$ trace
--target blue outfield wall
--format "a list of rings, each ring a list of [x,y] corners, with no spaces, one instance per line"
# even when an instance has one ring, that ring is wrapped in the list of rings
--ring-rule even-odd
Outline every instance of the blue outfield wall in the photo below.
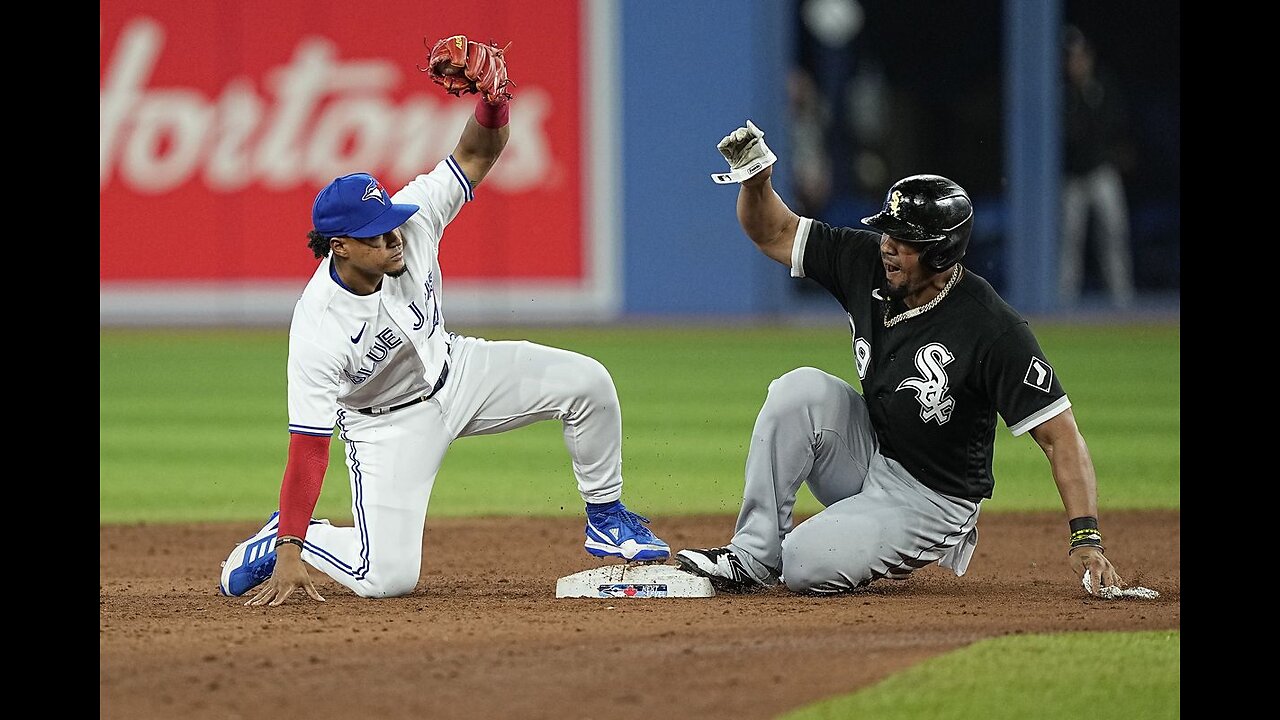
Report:
[[[623,308],[625,315],[755,315],[777,313],[788,300],[785,284],[791,281],[786,268],[764,257],[743,233],[734,215],[738,186],[713,185],[709,174],[728,168],[715,146],[722,137],[750,119],[766,132],[766,140],[780,158],[774,184],[787,198],[788,115],[785,79],[791,56],[792,19],[789,4],[768,0],[662,3],[622,0],[619,15],[621,42],[621,147],[619,214],[623,223]]]

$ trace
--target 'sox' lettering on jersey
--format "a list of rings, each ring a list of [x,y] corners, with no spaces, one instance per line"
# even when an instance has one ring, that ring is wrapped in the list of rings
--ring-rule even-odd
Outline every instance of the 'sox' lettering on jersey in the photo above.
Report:
[[[358,370],[354,373],[344,369],[343,373],[354,384],[359,385],[373,375],[378,365],[390,356],[390,351],[402,344],[403,340],[396,335],[392,329],[388,327],[379,332],[372,347],[367,351]]]
[[[945,366],[954,360],[954,356],[946,347],[939,343],[931,343],[919,348],[914,359],[915,366],[921,372],[921,377],[906,378],[895,390],[909,389],[914,390],[922,407],[920,415],[924,422],[933,421],[940,425],[949,421],[955,400],[947,394],[949,383],[949,379],[945,371]]]

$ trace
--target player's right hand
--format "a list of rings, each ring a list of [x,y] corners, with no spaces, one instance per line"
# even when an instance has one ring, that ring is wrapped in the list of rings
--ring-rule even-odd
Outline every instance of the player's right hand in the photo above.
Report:
[[[272,575],[263,585],[260,591],[244,604],[248,606],[276,606],[282,604],[297,588],[301,588],[315,601],[326,602],[316,588],[300,556],[301,550],[292,545],[277,546],[277,561]]]
[[[1119,574],[1102,552],[1101,548],[1090,546],[1081,546],[1069,554],[1069,560],[1073,570],[1081,579],[1088,570],[1093,581],[1093,588],[1089,591],[1096,595],[1101,588],[1108,587],[1123,587],[1123,581]]]

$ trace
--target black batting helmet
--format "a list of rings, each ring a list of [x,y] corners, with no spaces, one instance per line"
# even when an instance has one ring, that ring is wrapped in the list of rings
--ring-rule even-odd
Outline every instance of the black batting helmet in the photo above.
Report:
[[[964,256],[970,237],[973,219],[973,208],[969,197],[963,188],[943,176],[922,174],[908,177],[898,181],[887,192],[882,212],[862,220],[864,224],[896,239],[929,244],[921,254],[920,261],[935,271],[943,271],[956,263]]]

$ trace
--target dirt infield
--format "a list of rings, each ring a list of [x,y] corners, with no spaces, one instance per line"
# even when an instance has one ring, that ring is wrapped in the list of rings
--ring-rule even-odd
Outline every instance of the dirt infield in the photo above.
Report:
[[[829,597],[795,596],[783,590],[694,600],[556,600],[555,579],[598,564],[582,551],[580,520],[430,519],[421,582],[411,596],[379,601],[360,599],[315,571],[326,604],[295,597],[276,609],[251,609],[216,593],[218,565],[234,544],[258,529],[253,525],[105,526],[100,529],[100,716],[112,718],[381,718],[767,718],[819,699],[861,688],[922,660],[987,637],[1034,632],[1180,629],[1180,516],[1179,512],[1108,512],[1103,520],[1110,556],[1127,581],[1161,590],[1160,600],[1110,602],[1086,598],[1062,557],[1066,527],[1059,514],[983,516],[980,541],[968,574],[961,579],[934,565],[903,582],[882,581],[863,593]],[[732,528],[731,517],[655,519],[655,528],[674,548],[723,544]],[[506,544],[524,537],[525,547]]]

